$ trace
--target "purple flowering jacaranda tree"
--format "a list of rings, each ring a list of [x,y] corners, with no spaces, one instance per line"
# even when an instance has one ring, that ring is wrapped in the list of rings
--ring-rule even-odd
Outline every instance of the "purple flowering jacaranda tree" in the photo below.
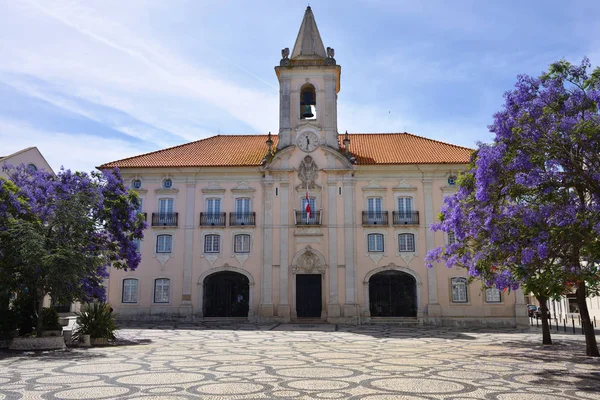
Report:
[[[590,61],[586,58],[577,66],[564,61],[556,62],[538,78],[520,75],[514,89],[505,94],[505,105],[494,117],[494,123],[488,128],[496,135],[492,144],[479,144],[469,168],[459,179],[457,193],[445,199],[439,222],[432,225],[431,229],[455,233],[456,243],[429,251],[426,262],[431,267],[434,262],[444,262],[447,267],[467,267],[471,276],[481,278],[485,285],[505,289],[515,289],[521,286],[535,294],[544,310],[546,300],[575,291],[586,338],[586,355],[599,357],[597,344],[586,303],[586,295],[599,292],[598,266],[600,262],[600,118],[600,68],[590,73]]]
[[[17,167],[3,166],[10,179],[0,178],[0,284],[4,290],[31,296],[37,315],[41,315],[43,299],[48,293],[54,301],[62,302],[104,300],[106,296],[103,282],[108,276],[109,267],[134,270],[140,263],[140,255],[136,250],[135,241],[143,237],[143,230],[146,226],[143,216],[138,212],[139,200],[136,193],[126,188],[118,170],[87,173],[62,170],[55,176],[44,171],[30,171],[22,165]],[[42,318],[37,318],[36,332],[38,336],[43,332]]]

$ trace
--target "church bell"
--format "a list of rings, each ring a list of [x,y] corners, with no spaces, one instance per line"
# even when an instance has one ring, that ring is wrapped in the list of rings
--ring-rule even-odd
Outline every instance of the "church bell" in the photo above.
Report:
[[[302,118],[310,118],[314,117],[313,113],[312,112],[311,105],[307,104],[303,106]]]

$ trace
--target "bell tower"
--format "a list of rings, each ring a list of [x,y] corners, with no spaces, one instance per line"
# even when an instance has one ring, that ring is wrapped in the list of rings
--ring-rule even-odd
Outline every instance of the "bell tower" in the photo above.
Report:
[[[280,65],[275,67],[280,86],[280,122],[277,148],[281,149],[291,145],[295,145],[299,134],[316,134],[320,144],[339,150],[337,126],[337,94],[340,89],[341,68],[334,59],[334,49],[329,47],[325,49],[310,6],[308,6],[305,12],[295,44],[290,56],[289,48],[283,49]]]

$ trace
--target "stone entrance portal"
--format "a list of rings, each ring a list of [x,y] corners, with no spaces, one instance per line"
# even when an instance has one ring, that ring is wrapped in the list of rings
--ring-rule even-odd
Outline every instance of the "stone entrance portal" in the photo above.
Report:
[[[395,270],[388,270],[376,274],[371,277],[369,281],[369,303],[370,315],[373,317],[417,317],[417,304],[416,281],[414,277],[406,273]]]
[[[320,274],[301,274],[296,276],[296,307],[297,317],[302,318],[320,318],[322,311],[322,289],[321,285],[322,277]]]

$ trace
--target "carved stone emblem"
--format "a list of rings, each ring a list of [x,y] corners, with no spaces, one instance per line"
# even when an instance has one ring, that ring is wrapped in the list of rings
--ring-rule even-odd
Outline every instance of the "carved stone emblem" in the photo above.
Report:
[[[308,273],[325,274],[325,266],[322,262],[319,256],[314,252],[310,246],[307,246],[305,251],[299,258],[296,265],[292,267],[293,273]]]
[[[314,161],[311,156],[306,156],[302,161],[299,167],[298,174],[299,179],[302,181],[303,185],[309,188],[314,188],[316,179],[318,174],[318,167]]]

